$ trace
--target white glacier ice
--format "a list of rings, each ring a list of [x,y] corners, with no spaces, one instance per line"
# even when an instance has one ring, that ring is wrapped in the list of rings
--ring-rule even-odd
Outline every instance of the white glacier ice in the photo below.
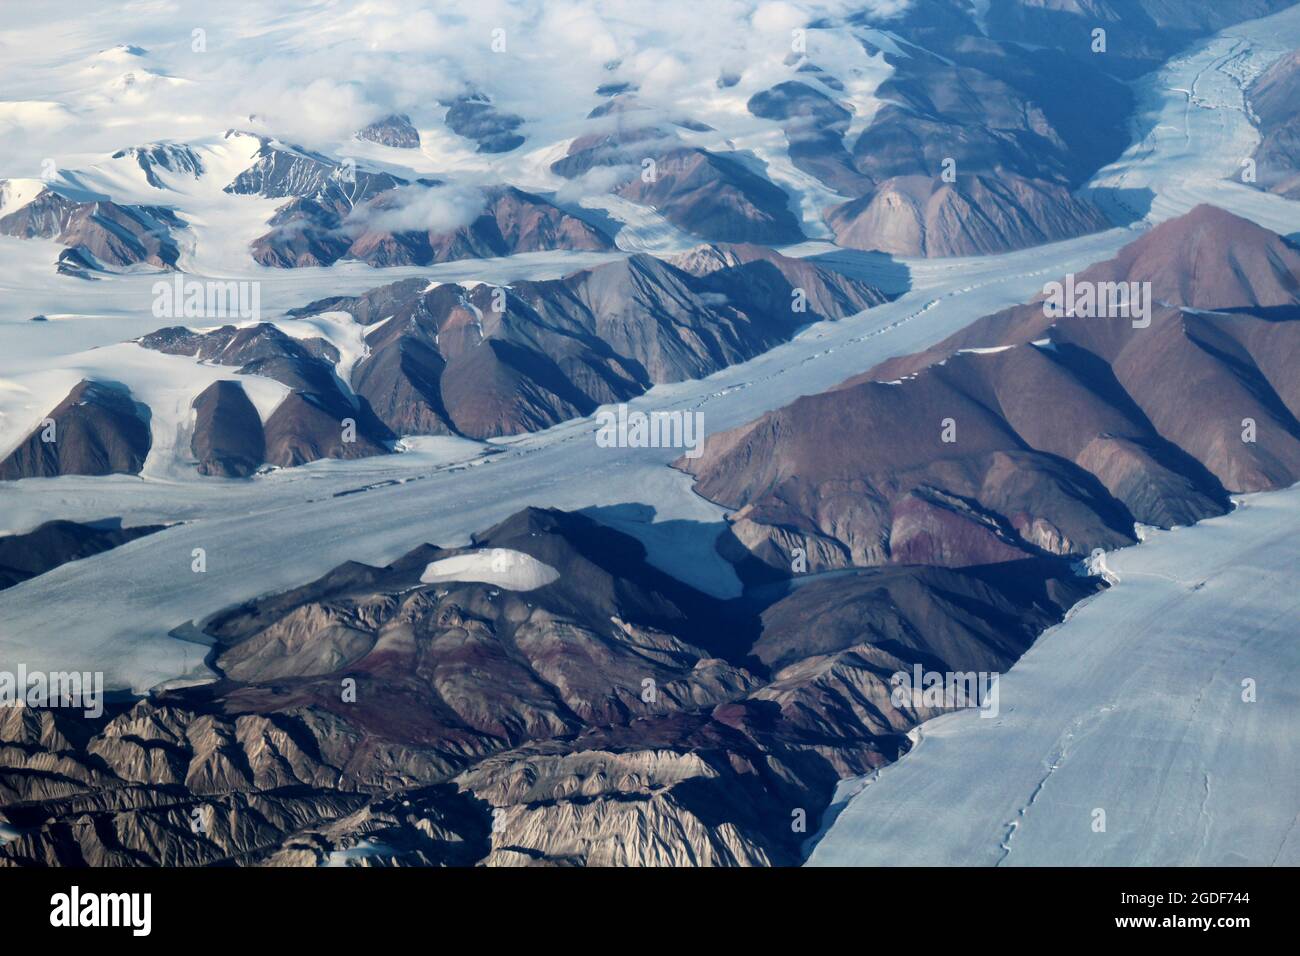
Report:
[[[954,712],[920,725],[913,751],[871,777],[842,782],[829,828],[810,853],[809,865],[1300,865],[1300,750],[1294,743],[1300,720],[1300,600],[1300,485],[1284,491],[1242,497],[1235,512],[1188,528],[1152,532],[1143,544],[1105,555],[1115,585],[1072,610],[1065,622],[1047,632],[1000,680],[1000,716],[984,720],[976,709]]]

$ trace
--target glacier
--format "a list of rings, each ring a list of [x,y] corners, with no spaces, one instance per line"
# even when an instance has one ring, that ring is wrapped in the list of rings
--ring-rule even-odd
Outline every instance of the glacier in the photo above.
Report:
[[[1240,497],[1230,514],[1174,531],[1148,531],[1145,542],[1104,556],[1112,587],[1075,607],[1063,623],[1050,630],[1000,679],[1001,714],[984,720],[976,708],[945,714],[916,728],[911,752],[869,777],[843,781],[807,864],[814,866],[873,865],[997,865],[1216,866],[1300,864],[1300,756],[1294,741],[1300,722],[1300,591],[1294,584],[1300,561],[1300,488]]]

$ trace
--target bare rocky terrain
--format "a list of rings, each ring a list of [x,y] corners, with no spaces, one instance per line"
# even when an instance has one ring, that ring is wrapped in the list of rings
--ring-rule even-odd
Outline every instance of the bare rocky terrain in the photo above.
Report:
[[[447,230],[416,227],[419,216],[405,213],[407,206],[423,202],[427,191],[447,188],[441,180],[426,178],[412,180],[342,162],[298,146],[262,137],[255,162],[225,188],[230,194],[289,199],[268,221],[272,229],[252,242],[252,259],[262,265],[284,268],[325,266],[341,260],[361,260],[373,266],[423,265],[463,258],[479,258],[558,249],[601,250],[612,248],[611,240],[596,227],[560,209],[544,197],[505,185],[482,190],[476,215],[468,216],[466,223]],[[411,129],[396,127],[391,116],[371,132],[386,146],[385,140],[410,144]]]
[[[887,301],[889,296],[869,283],[761,246],[718,244],[663,258],[640,254],[552,280],[526,280],[503,286],[404,279],[359,295],[327,297],[289,311],[290,319],[342,311],[365,329],[365,354],[344,370],[337,347],[319,336],[294,337],[268,321],[197,330],[178,325],[160,329],[136,340],[140,347],[231,368],[234,375],[270,377],[291,390],[264,422],[237,381],[218,382],[193,398],[195,414],[190,444],[201,474],[243,478],[264,465],[291,467],[323,458],[357,458],[390,453],[400,435],[458,435],[481,439],[536,431],[643,393],[656,384],[702,377],[781,344],[810,322],[842,318]],[[15,477],[32,475],[38,466],[33,434],[21,456],[7,466]]]
[[[523,118],[514,114],[497,110],[487,95],[475,91],[463,94],[447,104],[448,108],[445,120],[451,130],[464,138],[475,141],[479,153],[502,153],[512,151],[525,142],[524,137],[516,131],[523,123]]]
[[[552,164],[552,172],[572,179],[606,167],[616,171],[619,182],[612,191],[621,197],[653,208],[663,217],[686,232],[712,242],[785,243],[798,241],[804,237],[786,193],[737,158],[686,144],[673,126],[656,123],[655,113],[641,110],[633,94],[620,94],[594,110],[588,120],[597,131],[574,138],[565,157]]]
[[[420,138],[418,132],[411,123],[410,117],[404,114],[391,114],[374,121],[358,132],[357,136],[361,139],[387,146],[404,149],[417,149],[420,145]]]
[[[266,443],[265,434],[259,414],[239,383],[231,381],[217,381],[207,388],[194,400],[195,422],[191,443],[200,474],[224,477],[247,477],[266,461]]]
[[[196,418],[191,444],[202,473],[241,477],[264,463],[288,468],[323,458],[355,458],[388,453],[395,436],[339,380],[333,368],[339,357],[337,350],[322,338],[297,339],[266,322],[242,327],[223,326],[204,333],[177,326],[163,329],[140,338],[140,346],[169,354],[193,356],[196,360],[233,367],[239,375],[260,375],[278,381],[292,390],[263,423],[237,383],[217,383],[194,399]],[[353,441],[344,440],[346,421],[353,425]]]
[[[120,204],[103,197],[76,197],[46,186],[31,201],[0,219],[0,235],[51,239],[69,248],[60,258],[60,264],[70,262],[65,271],[105,270],[140,265],[169,269],[175,266],[178,254],[175,234],[185,226],[168,207]],[[0,206],[8,184],[0,180]]]
[[[18,837],[0,847],[0,863],[12,865],[317,864],[339,851],[363,864],[600,865],[764,865],[796,863],[807,831],[794,820],[817,821],[837,779],[892,761],[906,746],[905,731],[935,710],[917,701],[891,704],[891,674],[914,665],[1003,670],[1074,602],[1100,586],[1053,559],[1027,559],[1012,567],[866,570],[812,582],[772,584],[737,602],[713,599],[647,565],[640,544],[581,515],[530,509],[475,537],[469,549],[418,548],[384,569],[348,563],[312,584],[229,610],[205,629],[219,682],[116,706],[98,722],[61,712],[7,708],[0,719],[0,806]],[[522,553],[558,572],[553,582],[528,590],[468,581],[419,582],[426,565],[452,555]]]
[[[15,44],[14,92],[0,108],[16,157],[0,182],[0,251],[16,264],[2,336],[20,355],[0,377],[4,534],[0,536],[0,669],[96,667],[113,689],[98,717],[72,707],[0,706],[0,866],[799,866],[856,784],[915,748],[949,706],[899,689],[899,673],[1003,674],[1032,650],[1007,687],[1069,648],[1060,631],[1135,588],[1115,550],[1242,508],[1258,530],[1265,507],[1233,497],[1300,482],[1300,251],[1285,212],[1297,192],[1297,62],[1256,26],[1210,35],[1295,0],[925,0],[808,12],[801,4],[650,12],[502,7],[511,44],[471,6],[450,15],[369,4],[323,21],[313,4],[230,9],[207,57],[172,40],[92,49],[117,23],[42,13],[81,48],[42,62]],[[1006,853],[1023,816],[1074,744],[1105,723],[1125,775],[1157,744],[1191,782],[1175,816],[1211,829],[1210,788],[1242,767],[1214,752],[1244,724],[1198,739],[1186,709],[1146,722],[1152,697],[1198,708],[1237,651],[1286,671],[1267,600],[1240,616],[1209,568],[1186,580],[1156,561],[1154,599],[1198,608],[1234,645],[1205,642],[1207,667],[1145,670],[1167,647],[1054,669],[1042,699],[1008,693],[998,727],[1055,728],[1041,747],[976,767],[981,783],[1012,766],[1031,785],[995,839]],[[701,414],[712,429],[699,457],[597,441],[589,415],[623,401]],[[1144,316],[1056,313],[1033,291],[1052,278],[1092,289],[1151,288]],[[215,298],[160,309],[155,272],[178,279],[259,290],[252,316],[237,323]],[[1227,175],[1255,124],[1260,193]],[[57,273],[30,278],[33,249],[15,240],[59,243]],[[1088,775],[1075,756],[1035,808],[1035,825],[1064,802],[1057,780]],[[46,168],[72,142],[77,169]]]

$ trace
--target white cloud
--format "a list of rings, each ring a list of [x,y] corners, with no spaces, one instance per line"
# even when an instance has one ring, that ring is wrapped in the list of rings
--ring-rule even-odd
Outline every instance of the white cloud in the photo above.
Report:
[[[639,167],[632,165],[616,165],[614,166],[596,166],[579,176],[565,182],[557,192],[556,197],[561,203],[577,203],[586,197],[607,194],[617,187],[629,181],[640,173]]]
[[[397,189],[383,197],[383,207],[360,206],[349,216],[344,225],[345,229],[398,233],[424,231],[439,234],[457,229],[474,221],[484,208],[484,196],[479,190],[452,186],[425,187],[416,185]]]
[[[57,103],[43,114],[12,115],[0,176],[29,174],[47,156],[67,169],[126,145],[165,139],[190,139],[245,127],[335,154],[357,128],[388,112],[406,112],[424,129],[442,122],[442,101],[470,87],[485,91],[499,109],[524,116],[534,143],[556,142],[583,133],[586,113],[601,101],[593,92],[601,84],[618,79],[640,85],[642,101],[668,114],[682,114],[684,103],[702,112],[735,109],[715,84],[721,72],[744,73],[756,83],[779,82],[790,47],[789,30],[820,18],[839,18],[867,9],[880,16],[895,14],[907,0],[499,0],[430,6],[410,0],[339,0],[324,7],[314,0],[223,0],[174,0],[161,15],[140,4],[115,10],[77,4],[40,7],[40,16],[15,9],[0,44],[7,100]],[[100,51],[129,43],[147,51],[129,64],[133,71],[173,78],[135,91],[128,110],[113,110],[110,85],[125,68],[106,69]],[[205,30],[206,50],[193,50],[192,30]],[[492,51],[496,30],[504,31],[505,52]],[[52,117],[69,120],[61,129],[50,125]]]

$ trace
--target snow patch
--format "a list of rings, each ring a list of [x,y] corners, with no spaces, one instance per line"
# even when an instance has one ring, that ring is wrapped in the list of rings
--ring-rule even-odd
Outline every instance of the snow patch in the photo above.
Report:
[[[524,553],[512,549],[492,548],[457,555],[431,562],[420,577],[421,583],[460,582],[474,582],[490,584],[514,591],[528,591],[550,584],[559,579],[560,575],[556,569]]]
[[[37,198],[46,185],[41,179],[10,179],[0,182],[0,218],[3,218],[21,209]]]

